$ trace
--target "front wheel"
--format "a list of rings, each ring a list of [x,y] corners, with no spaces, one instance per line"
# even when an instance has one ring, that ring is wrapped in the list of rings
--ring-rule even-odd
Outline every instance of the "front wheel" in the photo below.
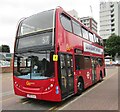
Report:
[[[77,85],[77,95],[81,95],[84,89],[84,85],[82,80],[80,79],[79,78]]]

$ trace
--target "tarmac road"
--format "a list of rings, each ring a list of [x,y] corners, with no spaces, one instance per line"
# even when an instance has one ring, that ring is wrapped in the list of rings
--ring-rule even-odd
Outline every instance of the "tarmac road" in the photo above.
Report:
[[[1,96],[2,94],[2,100],[0,100],[0,103],[2,103],[2,110],[118,110],[118,67],[107,67],[106,72],[107,70],[107,75],[103,82],[99,83],[98,83],[90,88],[89,88],[80,96],[74,96],[60,103],[56,103],[52,102],[43,101],[32,99],[30,99],[14,95],[13,89],[13,85],[12,74],[10,73],[6,74],[2,74],[2,91]],[[120,70],[120,67],[119,68]]]
[[[107,76],[101,84],[101,82],[92,87],[88,90],[85,91],[85,93],[69,103],[69,104],[66,105],[59,109],[62,110],[118,110],[118,68],[114,68],[110,67],[107,71]]]

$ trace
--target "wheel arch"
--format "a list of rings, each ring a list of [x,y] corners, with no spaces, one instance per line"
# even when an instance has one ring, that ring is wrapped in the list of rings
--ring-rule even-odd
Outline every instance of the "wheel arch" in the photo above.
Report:
[[[81,80],[83,83],[83,88],[84,86],[83,90],[85,87],[84,80],[82,76],[79,76],[78,79],[79,82]]]

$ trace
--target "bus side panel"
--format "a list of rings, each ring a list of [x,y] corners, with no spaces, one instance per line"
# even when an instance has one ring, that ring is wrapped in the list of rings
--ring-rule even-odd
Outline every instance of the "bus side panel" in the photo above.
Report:
[[[84,82],[84,89],[85,89],[90,86],[92,85],[92,74],[90,69],[86,70],[81,70],[77,72],[78,76],[78,77],[82,77]]]
[[[100,75],[101,67],[97,65],[96,68],[96,78],[98,82],[100,79]]]

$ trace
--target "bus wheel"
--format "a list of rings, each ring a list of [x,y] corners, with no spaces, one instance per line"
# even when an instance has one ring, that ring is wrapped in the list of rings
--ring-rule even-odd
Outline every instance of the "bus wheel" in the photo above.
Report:
[[[102,70],[100,73],[100,82],[102,82],[103,81]]]
[[[77,95],[81,95],[84,89],[84,84],[82,79],[79,79],[77,84],[77,88],[78,92],[77,90]]]

